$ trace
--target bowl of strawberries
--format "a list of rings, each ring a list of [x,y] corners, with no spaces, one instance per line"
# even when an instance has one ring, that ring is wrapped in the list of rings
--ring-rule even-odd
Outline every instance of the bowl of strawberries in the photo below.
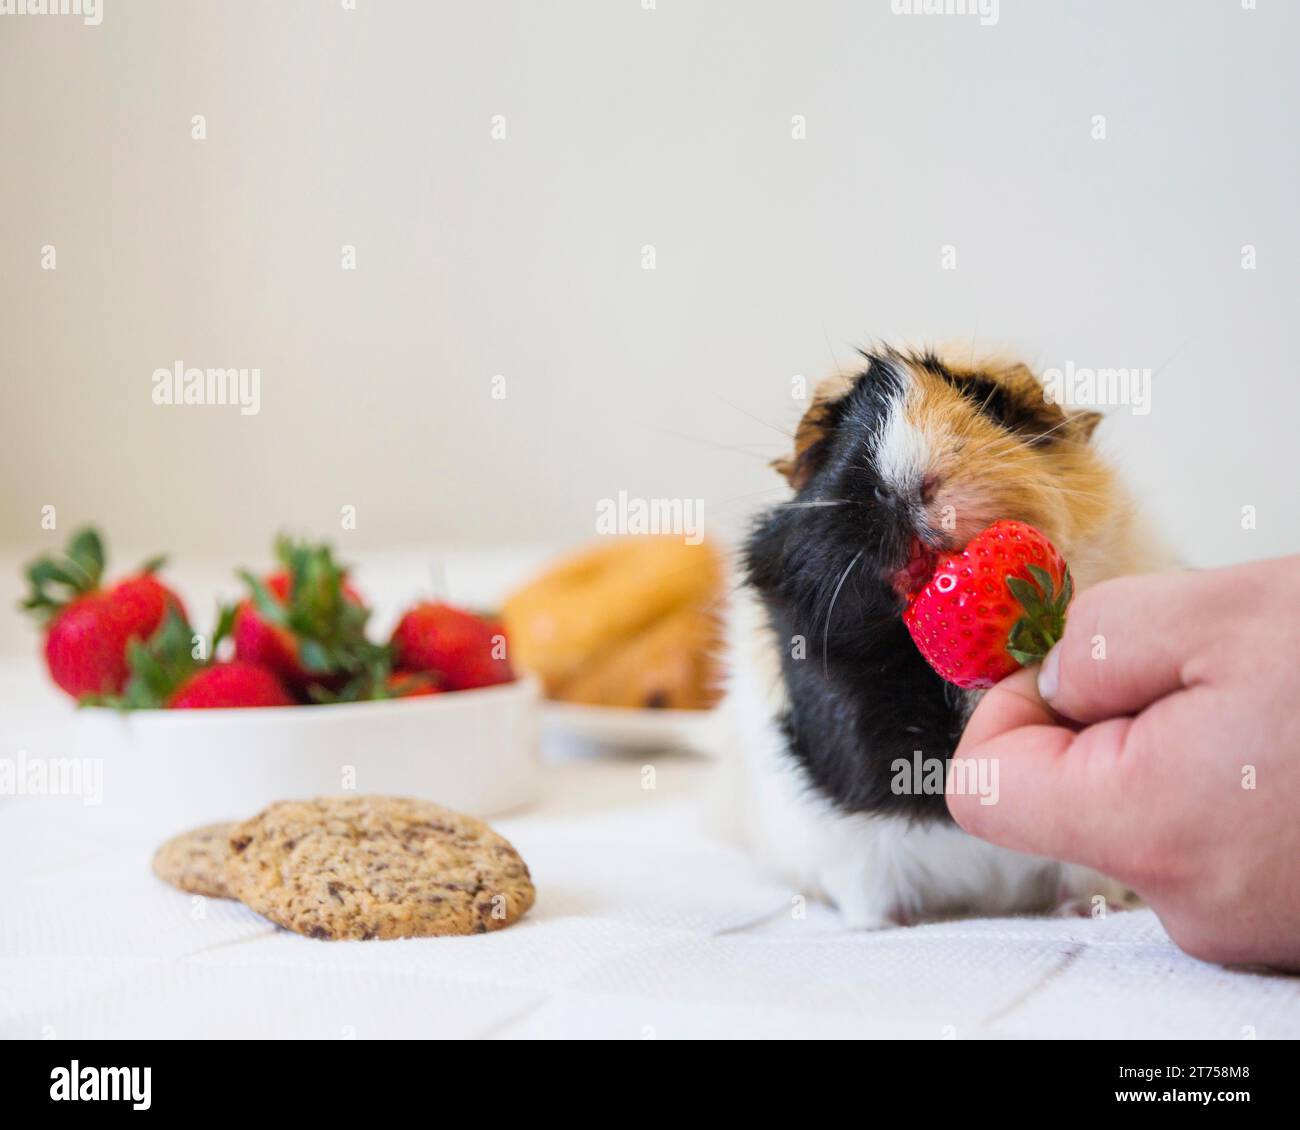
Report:
[[[43,627],[45,662],[52,680],[78,704],[78,753],[102,762],[104,803],[161,824],[226,819],[286,797],[355,791],[423,797],[460,811],[488,817],[531,803],[538,789],[537,730],[538,684],[512,669],[505,632],[493,617],[432,600],[408,606],[387,639],[375,639],[369,628],[370,608],[328,545],[281,537],[275,545],[276,567],[266,573],[238,572],[247,593],[237,602],[219,606],[210,633],[197,630],[182,598],[161,577],[161,557],[110,583],[106,581],[103,541],[93,528],[77,531],[62,554],[40,558],[27,568],[30,594],[24,605]]]

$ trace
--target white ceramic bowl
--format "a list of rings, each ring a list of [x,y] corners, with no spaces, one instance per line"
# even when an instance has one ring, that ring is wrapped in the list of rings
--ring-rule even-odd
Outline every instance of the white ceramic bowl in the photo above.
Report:
[[[80,757],[103,759],[103,804],[162,831],[177,831],[203,822],[248,818],[272,801],[344,793],[416,796],[477,816],[492,816],[532,803],[538,793],[538,683],[529,677],[509,684],[407,699],[300,707],[121,712],[94,708],[79,711],[78,746]]]

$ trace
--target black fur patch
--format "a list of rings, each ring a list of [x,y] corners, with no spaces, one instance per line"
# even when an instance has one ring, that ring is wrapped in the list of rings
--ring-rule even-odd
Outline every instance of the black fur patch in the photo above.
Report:
[[[901,620],[901,602],[884,578],[906,561],[912,532],[896,508],[876,496],[870,446],[883,412],[902,390],[890,365],[874,360],[834,409],[834,425],[819,442],[813,472],[795,501],[835,501],[835,506],[776,507],[757,522],[746,547],[747,578],[762,598],[776,634],[791,705],[783,724],[792,754],[820,791],[843,811],[902,815],[930,820],[949,820],[942,795],[893,792],[894,761],[920,751],[925,758],[950,758],[965,722],[964,698],[940,678],[921,657]]]
[[[953,372],[935,354],[923,354],[912,359],[916,366],[943,380],[978,407],[984,416],[1032,446],[1050,441],[1057,433],[1047,434],[1064,418],[1062,412],[1051,404],[1039,393],[1027,399],[989,377]]]

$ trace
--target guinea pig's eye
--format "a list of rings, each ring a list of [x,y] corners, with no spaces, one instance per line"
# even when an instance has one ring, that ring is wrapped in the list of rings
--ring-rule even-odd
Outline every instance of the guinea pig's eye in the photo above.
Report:
[[[980,414],[1031,444],[1043,441],[1050,432],[1051,421],[1045,414],[1041,405],[1023,400],[993,380],[977,376],[964,378],[955,382],[955,387]]]

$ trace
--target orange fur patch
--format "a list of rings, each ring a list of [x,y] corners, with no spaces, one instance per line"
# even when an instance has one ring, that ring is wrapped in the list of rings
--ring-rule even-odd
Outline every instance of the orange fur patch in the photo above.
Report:
[[[1114,474],[1088,442],[1099,418],[1096,413],[1072,413],[1049,401],[1038,378],[1024,364],[991,360],[974,365],[948,361],[945,366],[958,382],[972,378],[995,386],[1029,418],[1044,441],[1031,443],[1032,436],[1009,432],[981,412],[977,401],[909,355],[901,358],[911,376],[904,408],[909,423],[924,436],[930,451],[929,473],[938,476],[938,486],[924,509],[936,541],[949,550],[963,545],[997,519],[1010,518],[1029,523],[1044,532],[1068,559],[1072,546],[1095,535],[1114,507]]]
[[[774,460],[772,466],[783,475],[796,491],[804,486],[811,473],[806,456],[810,448],[825,436],[828,425],[828,408],[850,391],[854,382],[854,376],[843,373],[835,373],[821,380],[815,388],[812,401],[804,413],[796,429],[794,449],[791,455]]]

